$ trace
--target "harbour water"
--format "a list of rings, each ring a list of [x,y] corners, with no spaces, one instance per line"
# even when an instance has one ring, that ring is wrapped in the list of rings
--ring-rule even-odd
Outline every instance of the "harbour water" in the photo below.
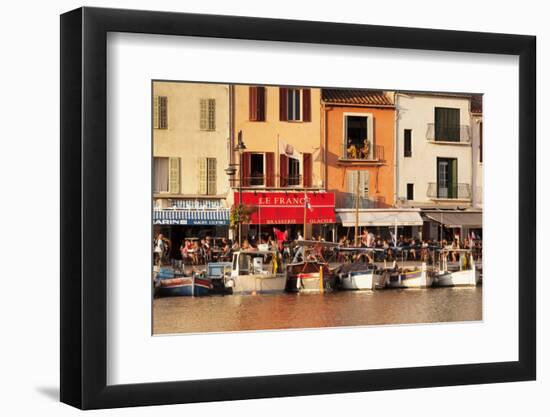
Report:
[[[162,334],[262,330],[309,328],[349,326],[474,321],[482,320],[482,286],[472,287],[440,288],[367,291],[343,291],[319,294],[294,294],[282,293],[278,294],[213,296],[199,297],[175,297],[157,298],[153,300],[153,334]]]

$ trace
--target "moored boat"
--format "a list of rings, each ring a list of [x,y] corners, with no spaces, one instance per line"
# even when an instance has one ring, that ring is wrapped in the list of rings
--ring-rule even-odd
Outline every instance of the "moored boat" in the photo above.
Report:
[[[476,286],[480,281],[481,275],[477,269],[471,251],[464,249],[456,249],[451,251],[459,254],[459,261],[456,263],[449,263],[447,259],[450,251],[448,250],[444,250],[440,251],[439,267],[435,274],[435,285],[440,287],[459,286]]]
[[[170,268],[162,267],[157,275],[157,281],[156,285],[157,289],[157,294],[161,296],[201,296],[208,295],[212,285],[211,280],[201,274],[196,273],[189,277],[177,274]]]
[[[338,250],[341,252],[347,252],[353,255],[352,262],[345,263],[338,268],[337,273],[339,289],[346,290],[372,290],[385,288],[389,274],[383,269],[379,268],[373,263],[360,261],[363,254],[372,253],[377,249],[365,248],[352,248],[342,248]]]
[[[424,261],[420,267],[405,267],[397,268],[388,271],[389,275],[387,285],[390,288],[424,288],[431,287],[434,281],[434,276],[433,272],[428,270],[427,264]]]
[[[285,276],[283,272],[278,272],[280,268],[277,261],[277,253],[274,251],[266,251],[253,250],[249,251],[236,251],[233,256],[230,278],[226,280],[225,285],[228,290],[234,294],[251,294],[281,292],[285,290]]]
[[[286,274],[286,291],[291,292],[319,292],[327,290],[332,290],[336,288],[336,278],[334,274],[329,268],[328,264],[317,260],[308,260],[304,262],[294,263],[287,265]]]

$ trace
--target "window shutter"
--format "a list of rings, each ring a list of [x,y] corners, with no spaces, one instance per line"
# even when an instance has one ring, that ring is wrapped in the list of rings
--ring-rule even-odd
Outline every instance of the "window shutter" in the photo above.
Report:
[[[312,185],[312,154],[310,153],[303,153],[303,187],[311,187]]]
[[[217,194],[216,183],[217,182],[216,175],[216,158],[207,158],[207,194],[210,195],[215,195]]]
[[[310,122],[311,120],[311,90],[309,89],[303,89],[302,92],[302,96],[303,104],[302,102],[303,110],[303,114],[302,118],[303,122]]]
[[[199,194],[204,195],[208,194],[207,193],[207,158],[199,158]]]
[[[180,189],[180,158],[174,157],[169,157],[169,192],[173,194],[178,194],[181,192]]]
[[[208,99],[208,130],[213,131],[217,130],[216,129],[216,122],[215,124],[216,118],[216,100],[214,99]]]
[[[158,130],[159,126],[159,96],[155,95],[153,101],[153,128]]]
[[[274,173],[275,169],[274,164],[274,159],[275,155],[274,152],[268,152],[265,154],[266,166],[266,187],[273,187],[275,186],[274,181]]]
[[[451,190],[449,194],[450,199],[451,198],[457,198],[458,196],[458,174],[457,159],[452,159],[451,162],[451,178],[449,182],[451,186]]]
[[[266,119],[266,88],[264,87],[257,87],[257,104],[258,108],[257,113],[257,120],[260,121],[265,121]]]
[[[369,171],[358,171],[360,174],[360,197],[365,199],[369,198],[369,183],[370,175]]]
[[[249,87],[249,120],[252,121],[257,121],[258,119],[258,88],[256,87],[251,87],[253,86]]]
[[[159,128],[162,129],[166,129],[168,128],[167,124],[167,98],[166,96],[162,96],[160,97],[159,98]]]
[[[200,129],[203,130],[207,130],[207,121],[208,117],[207,104],[207,100],[205,99],[200,99]]]
[[[280,117],[280,121],[287,121],[288,119],[288,109],[287,105],[288,95],[288,89],[286,88],[279,88],[279,99]]]
[[[251,157],[249,152],[244,152],[242,155],[242,163],[241,161],[242,166],[240,167],[242,170],[242,186],[247,188],[250,184],[250,175],[251,177],[250,168],[250,161]],[[240,172],[239,175],[241,175]]]
[[[286,187],[288,184],[288,156],[281,153],[280,158],[280,164],[279,168],[280,172],[280,187]]]

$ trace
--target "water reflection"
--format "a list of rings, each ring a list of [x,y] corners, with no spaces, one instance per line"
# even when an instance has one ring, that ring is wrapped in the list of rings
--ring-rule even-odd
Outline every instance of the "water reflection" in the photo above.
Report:
[[[340,292],[321,294],[283,294],[252,296],[248,295],[243,296],[175,297],[155,299],[153,305],[153,334],[259,330],[393,324],[449,322],[454,321],[477,321],[482,319],[482,287],[475,288],[443,288],[392,290],[356,292]]]

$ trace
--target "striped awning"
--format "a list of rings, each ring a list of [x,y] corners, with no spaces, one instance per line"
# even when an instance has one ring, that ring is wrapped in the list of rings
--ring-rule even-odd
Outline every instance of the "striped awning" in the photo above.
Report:
[[[169,209],[165,210],[153,210],[153,224],[162,225],[229,225],[229,209],[203,210],[180,210]]]
[[[361,209],[358,214],[358,226],[422,226],[423,222],[419,210],[409,209]],[[338,221],[345,227],[351,227],[355,226],[356,220],[356,215],[355,210],[345,209],[337,209],[336,212]]]
[[[478,211],[424,211],[423,215],[430,220],[437,222],[448,228],[458,228],[462,227],[475,228],[482,228],[482,212]]]

